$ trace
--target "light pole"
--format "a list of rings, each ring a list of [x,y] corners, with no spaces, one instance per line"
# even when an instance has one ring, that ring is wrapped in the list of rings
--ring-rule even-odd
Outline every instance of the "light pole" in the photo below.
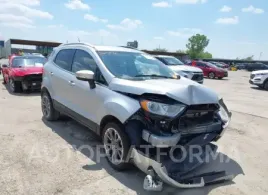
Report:
[[[260,60],[263,52],[260,52],[259,60]]]

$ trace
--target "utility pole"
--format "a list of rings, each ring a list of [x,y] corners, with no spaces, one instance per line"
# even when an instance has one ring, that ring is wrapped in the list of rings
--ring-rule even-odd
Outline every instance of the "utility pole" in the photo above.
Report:
[[[262,55],[263,52],[260,52],[259,61],[261,59]]]
[[[79,37],[77,37],[78,39],[79,44],[80,42],[80,41]]]

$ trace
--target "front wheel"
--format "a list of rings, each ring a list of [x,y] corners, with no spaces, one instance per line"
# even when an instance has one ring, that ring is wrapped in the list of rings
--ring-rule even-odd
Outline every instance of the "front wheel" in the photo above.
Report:
[[[55,109],[53,105],[52,99],[51,98],[47,92],[43,92],[41,95],[41,104],[43,116],[46,120],[50,121],[54,121],[59,119],[60,113],[56,110]]]
[[[21,92],[21,82],[17,81],[15,81],[11,78],[9,78],[9,87],[11,92],[14,93]]]
[[[104,128],[102,136],[102,139],[106,155],[106,157],[109,163],[114,169],[118,171],[122,171],[128,168],[129,166],[128,159],[128,154],[130,147],[130,143],[129,139],[127,135],[124,131],[123,129],[123,125],[116,123],[112,122],[107,124]]]
[[[212,72],[210,72],[208,76],[210,79],[214,79],[215,78],[215,74]]]

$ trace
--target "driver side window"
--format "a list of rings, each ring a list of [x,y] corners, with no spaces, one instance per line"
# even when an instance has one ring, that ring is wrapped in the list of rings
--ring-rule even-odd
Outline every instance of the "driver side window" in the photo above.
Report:
[[[77,71],[84,70],[90,70],[95,73],[95,72],[97,65],[95,61],[90,54],[85,51],[77,49],[75,53],[73,62],[72,67],[72,72],[76,73]]]

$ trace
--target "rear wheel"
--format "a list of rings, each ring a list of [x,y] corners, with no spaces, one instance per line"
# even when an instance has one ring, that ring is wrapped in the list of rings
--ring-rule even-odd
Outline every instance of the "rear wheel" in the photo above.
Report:
[[[14,93],[21,92],[21,82],[17,81],[15,81],[11,78],[9,78],[9,87],[11,92]]]
[[[130,142],[128,137],[126,133],[125,133],[123,129],[123,125],[113,122],[107,124],[104,128],[102,136],[102,139],[104,147],[106,153],[106,157],[109,163],[115,170],[122,171],[128,168],[129,167],[129,163],[127,161],[128,154],[130,146]]]
[[[215,78],[215,74],[212,72],[211,71],[208,75],[208,76],[210,79],[214,79]]]
[[[52,100],[50,96],[47,92],[43,92],[41,95],[41,104],[43,116],[46,120],[50,121],[54,121],[59,119],[60,113],[54,108]]]

